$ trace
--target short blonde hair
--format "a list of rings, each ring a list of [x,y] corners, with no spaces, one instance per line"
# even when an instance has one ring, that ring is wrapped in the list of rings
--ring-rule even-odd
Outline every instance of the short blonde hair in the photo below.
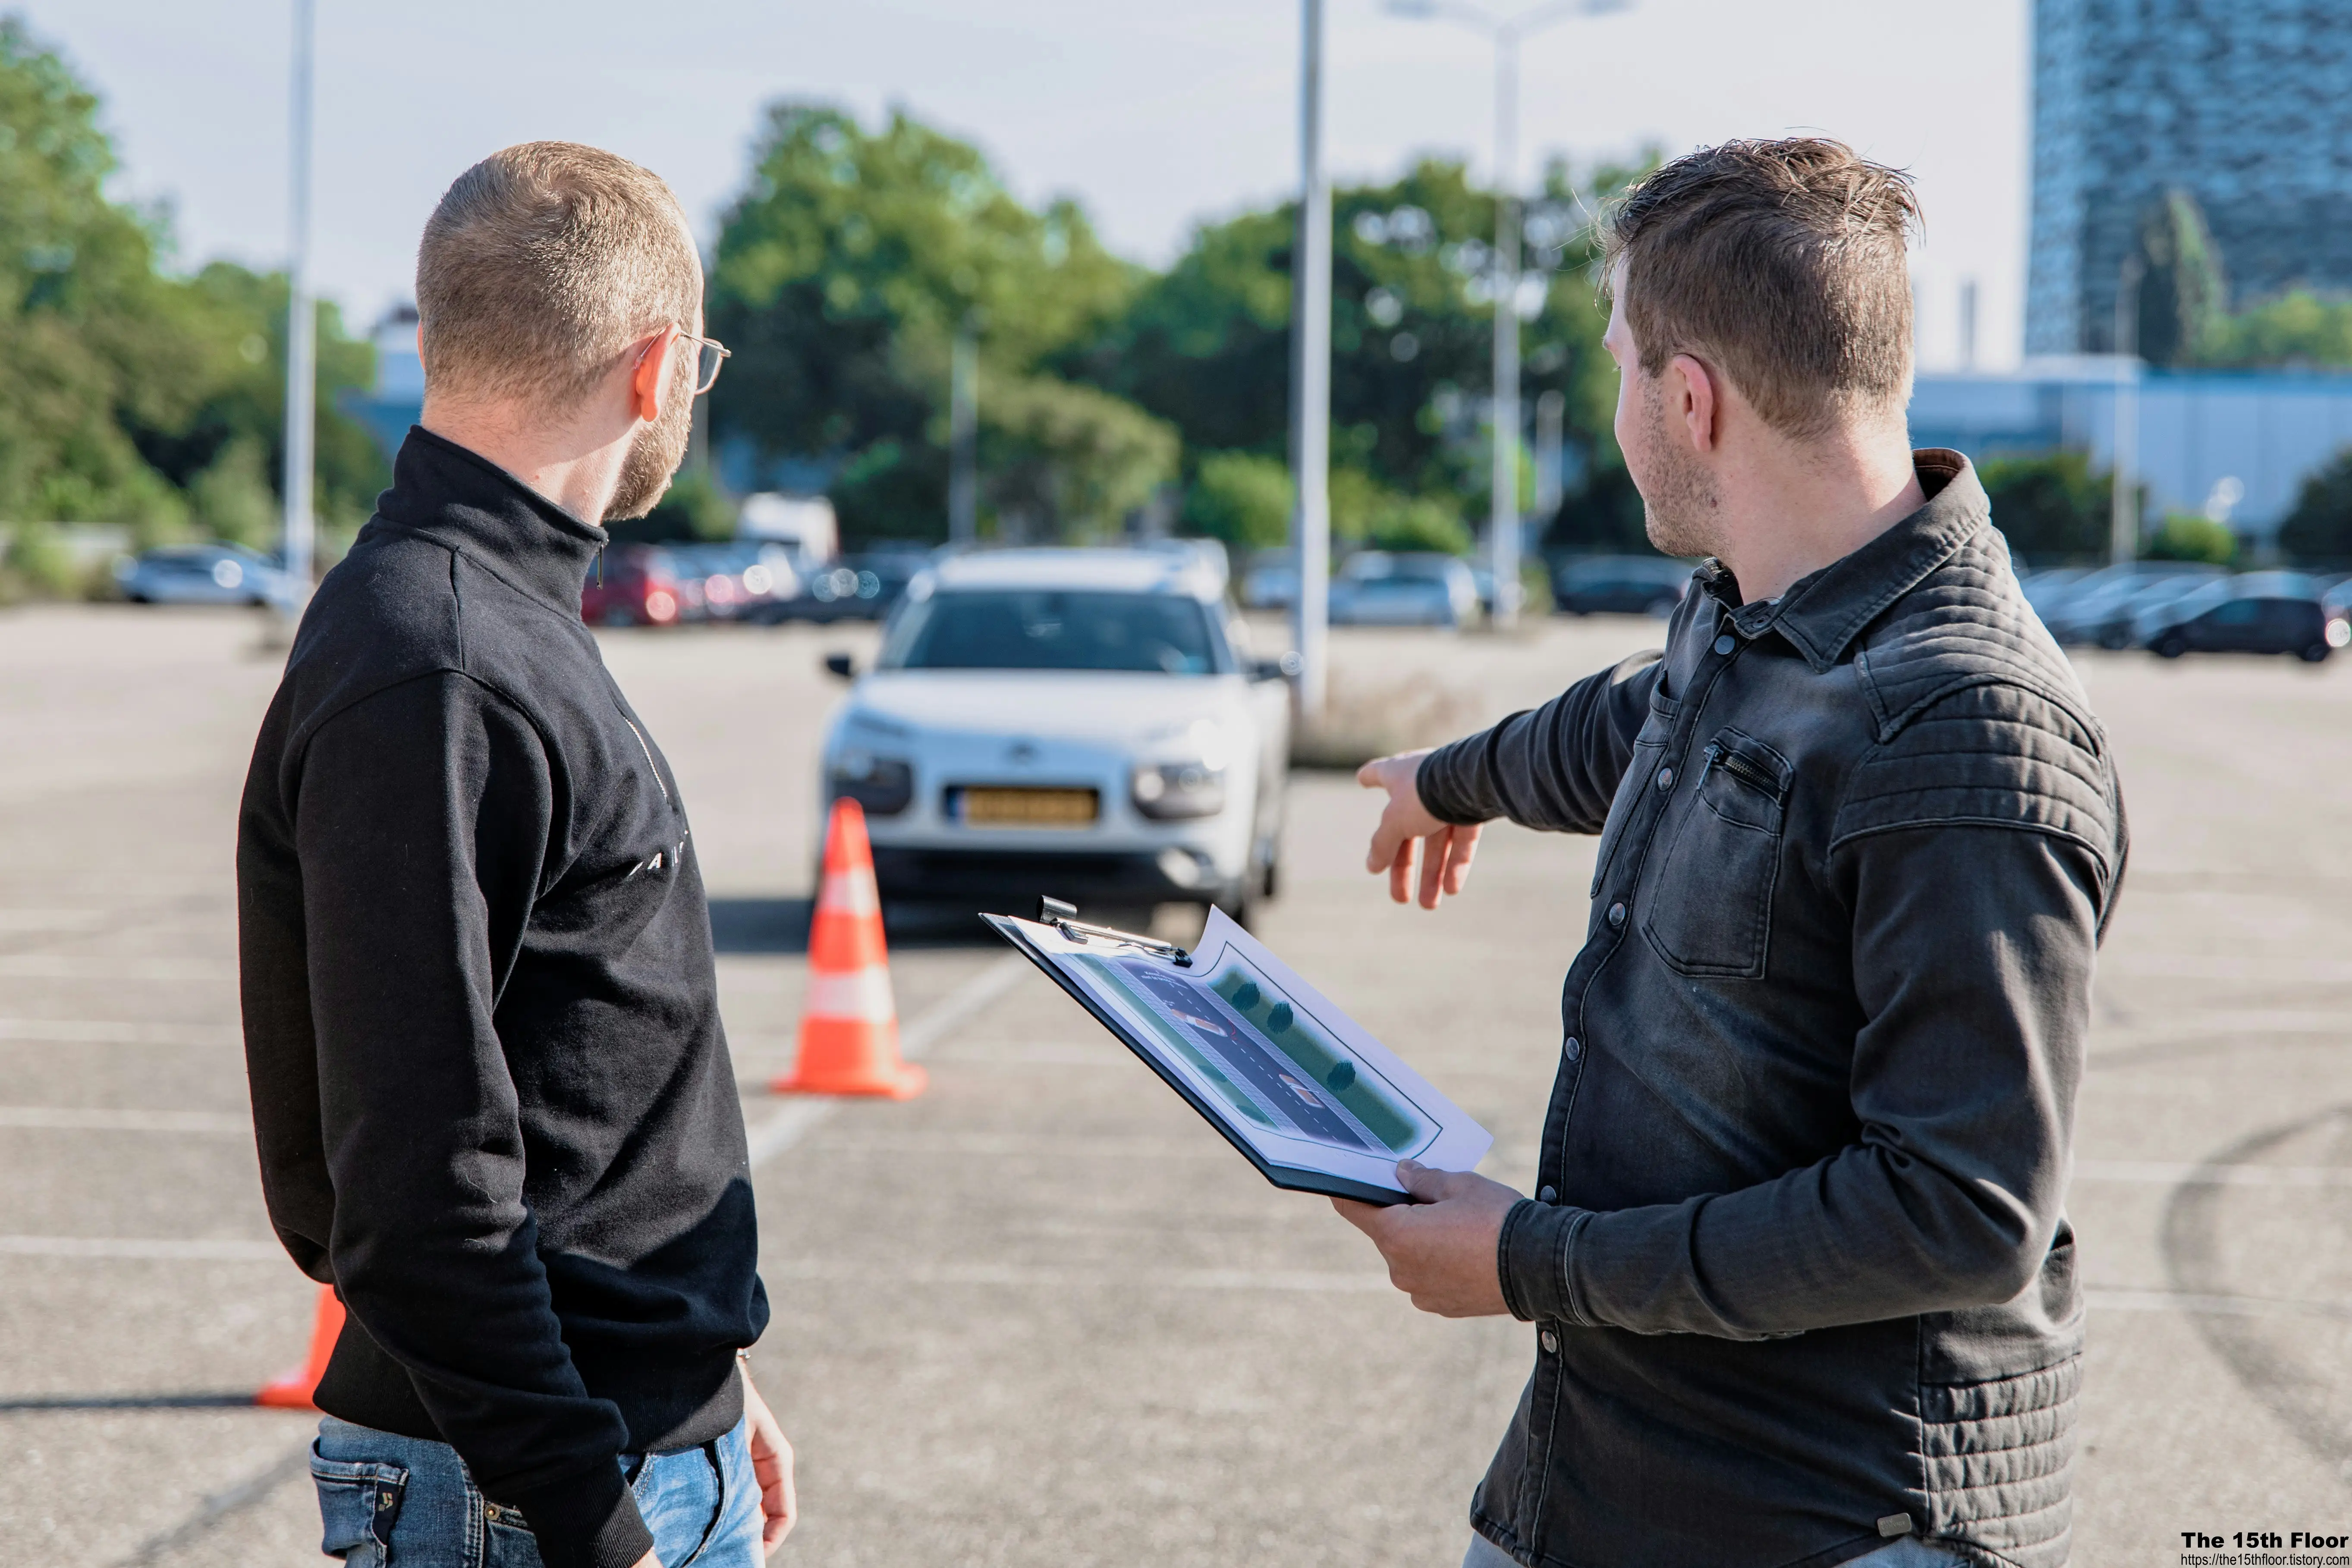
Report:
[[[511,146],[472,166],[449,187],[425,226],[419,250],[416,289],[427,390],[450,387],[470,395],[530,396],[561,405],[584,396],[633,343],[673,322],[690,331],[697,322],[701,293],[700,267],[682,209],[665,182],[643,167],[602,150],[576,143],[544,142]]]

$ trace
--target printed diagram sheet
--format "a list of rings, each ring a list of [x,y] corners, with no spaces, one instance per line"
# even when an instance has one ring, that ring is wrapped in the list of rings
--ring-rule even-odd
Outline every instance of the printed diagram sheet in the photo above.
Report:
[[[990,915],[989,920],[1140,1056],[1277,1184],[1392,1202],[1403,1197],[1392,1167],[1405,1157],[1439,1169],[1470,1170],[1491,1145],[1490,1135],[1221,912],[1213,910],[1189,967],[1154,951],[1059,926]]]

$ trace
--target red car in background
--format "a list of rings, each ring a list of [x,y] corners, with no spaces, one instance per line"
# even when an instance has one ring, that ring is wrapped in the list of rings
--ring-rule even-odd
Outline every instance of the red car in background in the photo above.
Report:
[[[582,617],[591,626],[660,626],[675,624],[700,607],[701,595],[686,585],[669,552],[656,546],[631,544],[608,547],[604,552],[601,568],[592,567],[583,587]]]

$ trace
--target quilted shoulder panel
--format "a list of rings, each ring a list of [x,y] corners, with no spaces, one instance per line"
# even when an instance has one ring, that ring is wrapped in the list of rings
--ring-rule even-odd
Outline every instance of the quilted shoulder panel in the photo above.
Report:
[[[2084,845],[2113,877],[2122,860],[2122,815],[2111,756],[2068,662],[2020,595],[1998,535],[1986,529],[1891,608],[1868,632],[1855,665],[1873,710],[1877,740],[1852,774],[1832,830],[1832,847],[1862,835],[1924,825],[1977,824],[2048,832]]]
[[[1878,617],[1864,633],[1854,662],[1881,737],[1885,739],[1937,700],[1967,685],[1999,681],[2036,691],[2073,713],[2085,729],[2096,728],[2070,663],[2022,595],[2000,534],[1984,526]]]

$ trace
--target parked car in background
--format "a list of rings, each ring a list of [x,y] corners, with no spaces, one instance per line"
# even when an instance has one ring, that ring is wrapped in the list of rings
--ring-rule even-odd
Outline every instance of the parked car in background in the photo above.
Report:
[[[1363,551],[1349,557],[1329,584],[1328,619],[1334,625],[1459,626],[1470,623],[1477,615],[1478,595],[1469,566],[1459,558],[1441,553]]]
[[[2086,567],[2060,567],[2032,571],[2021,566],[2017,569],[2023,598],[2046,625],[2076,584],[2095,569]]]
[[[719,620],[758,618],[763,607],[795,597],[800,580],[791,563],[790,552],[783,546],[740,541],[732,542],[667,546],[667,553],[681,580],[690,584],[699,601],[694,617]]]
[[[2220,568],[2195,563],[2142,560],[2120,563],[2089,572],[2067,586],[2047,608],[2036,605],[2046,627],[2062,646],[2095,644],[2105,635],[2109,647],[2133,647],[2132,626],[2135,601],[2147,595],[2160,599],[2177,578],[2196,584],[2215,580],[2221,574]]]
[[[1261,552],[1243,574],[1238,596],[1244,608],[1268,610],[1287,610],[1295,605],[1299,588],[1299,575],[1295,552],[1288,550]]]
[[[1008,549],[950,557],[918,576],[886,627],[877,665],[861,677],[842,654],[826,666],[856,685],[827,728],[821,761],[824,795],[863,805],[883,895],[898,900],[982,900],[1000,910],[1028,910],[1040,894],[1129,908],[1162,901],[1213,903],[1239,917],[1277,884],[1287,765],[1289,696],[1282,663],[1249,658],[1220,573],[1180,552],[1145,549]]]
[[[1606,555],[1572,558],[1561,562],[1552,574],[1555,612],[1580,615],[1598,613],[1647,614],[1662,618],[1672,615],[1691,584],[1694,567],[1688,563],[1664,556]]]
[[[583,587],[582,617],[592,626],[671,626],[700,610],[699,583],[691,593],[669,549],[660,546],[625,544],[606,548],[598,565],[592,565]]]
[[[2285,571],[2243,574],[2207,584],[2177,600],[2144,614],[2134,629],[2138,642],[2161,657],[2174,659],[2195,650],[2292,654],[2308,662],[2320,663],[2352,641],[2352,620],[2342,606],[2327,604],[2322,584],[2303,574]]]
[[[232,543],[160,545],[116,563],[112,573],[121,594],[133,604],[200,605],[290,605],[297,601],[293,582],[277,558]]]
[[[2080,613],[2074,619],[2080,637],[2108,650],[2119,650],[2139,646],[2137,628],[2142,616],[2156,614],[2219,581],[2226,579],[2229,574],[2219,566],[2193,565],[2180,571],[2147,575],[2124,591],[2106,596],[2103,607]]]
[[[763,605],[750,617],[772,624],[790,619],[826,623],[847,619],[879,620],[885,618],[901,599],[909,583],[929,565],[929,555],[914,548],[863,551],[807,570],[795,595]]]

